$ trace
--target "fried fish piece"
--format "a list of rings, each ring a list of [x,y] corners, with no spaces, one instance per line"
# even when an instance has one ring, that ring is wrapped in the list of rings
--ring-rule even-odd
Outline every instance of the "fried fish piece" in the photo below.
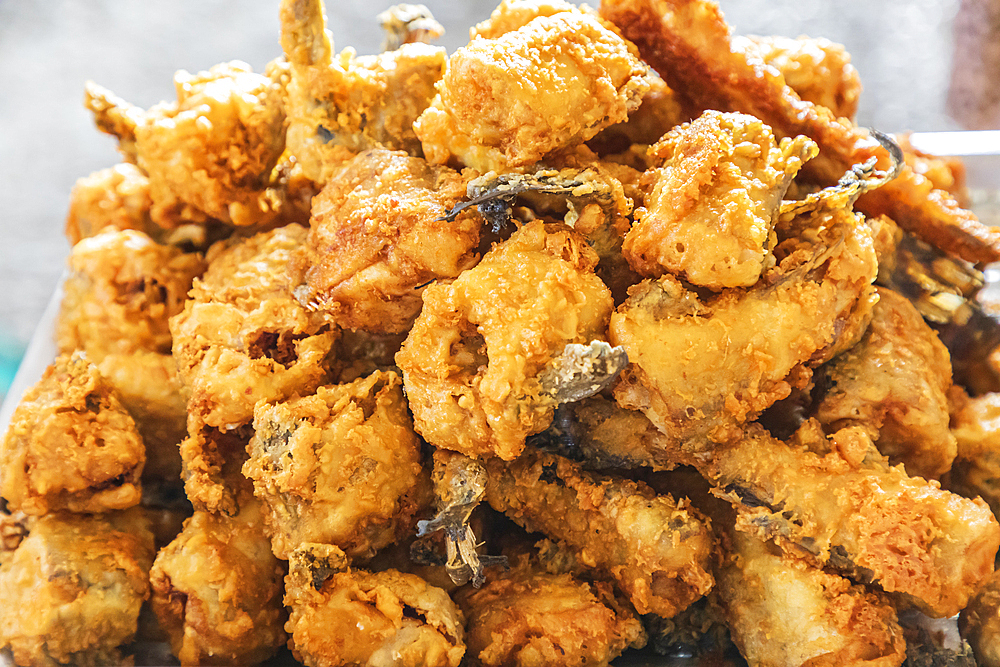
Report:
[[[892,465],[903,463],[909,475],[937,479],[950,468],[958,450],[949,427],[948,393],[951,386],[951,366],[948,351],[908,299],[889,289],[880,286],[872,319],[861,342],[823,366],[816,384],[827,388],[812,412],[830,434],[847,426],[858,425],[868,429],[880,452],[887,456]]]
[[[564,10],[547,15],[543,12],[515,30],[490,38],[475,35],[470,43],[451,55],[433,101],[413,125],[428,161],[444,164],[454,159],[481,172],[523,170],[550,153],[576,146],[594,137],[601,129],[625,120],[650,87],[646,79],[647,68],[636,56],[628,43],[593,16],[570,5]],[[491,28],[483,28],[483,34],[496,34],[500,20]]]
[[[284,604],[290,609],[290,617],[285,627],[291,635],[289,645],[295,657],[309,667],[331,667],[355,665],[374,667],[458,667],[465,652],[463,616],[446,592],[428,584],[418,576],[391,570],[371,572],[348,567],[344,553],[332,546],[314,545],[291,552]]]
[[[416,430],[431,444],[471,456],[496,455],[509,461],[523,449],[525,436],[544,430],[550,423],[557,399],[543,392],[538,376],[569,342],[585,344],[603,339],[613,304],[609,290],[593,272],[597,257],[584,240],[564,225],[547,225],[538,219],[515,232],[510,238],[487,253],[475,268],[463,272],[454,282],[433,284],[424,291],[423,308],[395,360],[404,373],[404,382]]]
[[[527,450],[511,463],[492,458],[486,461],[489,478],[485,497],[492,508],[502,512],[529,531],[540,531],[565,545],[583,565],[611,577],[640,614],[652,613],[666,617],[674,615],[708,592],[714,584],[710,562],[714,548],[710,530],[703,517],[683,500],[676,501],[668,495],[658,495],[645,484],[587,472],[578,465],[562,457]]]
[[[768,36],[734,36],[731,41],[741,50],[747,48],[746,43],[751,42],[765,63],[778,70],[782,75],[786,84],[802,99],[827,108],[838,118],[854,119],[862,87],[860,77],[844,46],[824,38]]]
[[[641,622],[627,601],[618,597],[608,582],[584,582],[567,573],[551,574],[525,563],[490,578],[484,587],[477,589],[464,588],[456,597],[467,620],[466,645],[471,664],[487,667],[554,664],[595,667],[606,666],[628,648],[640,648],[645,645],[646,635]]]
[[[183,221],[203,222],[212,219],[236,225],[256,224],[271,214],[267,190],[274,169],[285,148],[285,114],[280,86],[268,76],[254,73],[246,63],[234,61],[217,65],[206,72],[191,74],[181,69],[174,77],[178,102],[164,102],[145,111],[138,110],[93,84],[88,84],[86,104],[95,114],[99,128],[117,135],[122,150],[148,175],[151,219],[162,227],[175,227]],[[119,122],[107,120],[112,114]]]
[[[163,231],[151,220],[150,213],[152,202],[149,190],[149,180],[136,165],[125,162],[93,173],[88,176],[78,179],[71,192],[69,210],[66,221],[65,232],[71,246],[86,238],[92,237],[105,228],[124,230],[130,229],[140,231],[155,237]]]
[[[878,667],[898,667],[906,659],[906,645],[894,606],[883,593],[869,590],[839,575],[825,572],[806,560],[786,553],[774,545],[746,533],[732,531],[721,567],[717,571],[718,584],[715,595],[720,602],[734,641],[749,664],[755,667],[796,667],[806,664],[836,664]]]
[[[35,518],[20,511],[11,511],[6,500],[0,498],[0,567],[11,556],[29,532]]]
[[[283,627],[287,616],[282,604],[284,567],[272,554],[266,530],[263,505],[250,496],[241,499],[239,513],[233,516],[197,511],[186,521],[180,534],[157,554],[149,578],[152,590],[151,605],[160,625],[167,633],[173,654],[185,665],[211,665],[256,664],[272,656],[287,639]]]
[[[248,446],[249,459],[243,467],[243,474],[254,482],[254,492],[264,503],[274,554],[285,560],[300,543],[334,544],[353,559],[370,558],[376,550],[400,539],[415,523],[414,515],[430,504],[430,478],[421,465],[421,446],[407,412],[398,374],[378,371],[348,384],[321,386],[312,394],[276,403],[260,402],[255,410],[254,435]]]
[[[373,56],[357,57],[349,47],[335,57],[323,13],[323,0],[283,0],[281,7],[281,44],[290,67],[290,78],[287,84],[288,147],[301,163],[304,173],[315,182],[324,184],[343,161],[364,150],[379,147],[419,155],[420,144],[412,125],[434,97],[434,86],[444,72],[446,59],[445,49],[417,42],[402,44],[399,48]]]
[[[382,333],[400,333],[408,331],[420,309],[422,288],[435,279],[454,278],[476,263],[481,219],[472,209],[446,220],[445,213],[465,196],[467,178],[444,166],[433,165],[399,151],[372,149],[356,156],[334,172],[324,188],[314,199],[308,240],[293,257],[294,294],[308,308],[325,311],[343,328],[361,329]]]
[[[12,508],[35,516],[53,511],[98,512],[128,508],[138,503],[141,496],[141,476],[146,458],[144,445],[133,420],[110,385],[82,353],[60,356],[46,370],[41,380],[25,394],[12,416],[10,426],[0,445],[0,494]]]
[[[754,285],[773,259],[770,248],[777,242],[774,227],[783,195],[803,163],[816,154],[816,145],[806,137],[777,141],[768,126],[748,115],[707,111],[693,121],[671,130],[649,152],[664,163],[657,171],[655,185],[645,200],[645,209],[636,212],[636,220],[624,240],[623,252],[632,268],[643,276],[658,277],[667,272],[709,289]]]
[[[901,466],[891,467],[860,428],[845,429],[826,440],[821,432],[815,444],[803,439],[793,445],[777,440],[757,425],[750,425],[742,439],[715,449],[713,461],[700,463],[699,470],[719,495],[738,508],[737,528],[765,539],[775,539],[783,548],[840,571],[859,583],[872,583],[936,618],[955,615],[993,571],[993,561],[1000,544],[1000,527],[983,500],[969,500],[942,490],[936,482],[906,475]]]
[[[959,616],[959,627],[962,638],[969,642],[974,653],[976,664],[982,667],[1000,667],[1000,571],[996,571],[975,595]]]
[[[305,242],[308,231],[300,225],[292,224],[245,239],[233,239],[213,245],[206,257],[209,267],[202,278],[195,282],[182,312],[170,320],[174,354],[181,376],[192,392],[188,412],[197,415],[202,424],[227,430],[252,421],[254,405],[260,400],[275,401],[314,390],[328,378],[331,352],[339,334],[321,315],[310,312],[293,298],[287,269],[291,254]]]
[[[838,208],[808,217],[814,231],[795,240],[787,254],[751,288],[726,290],[706,300],[668,274],[639,284],[611,318],[610,341],[625,348],[631,362],[614,390],[615,398],[624,408],[639,409],[667,436],[693,455],[711,446],[704,438],[720,442],[740,434],[739,426],[808,381],[814,367],[860,337],[858,322],[865,320],[874,304],[873,282],[877,271],[870,230],[854,213]]]
[[[990,393],[971,398],[964,395],[952,411],[951,428],[957,443],[957,456],[944,482],[945,488],[969,498],[981,498],[988,503],[995,516],[1000,517],[1000,429],[1000,393]]]
[[[701,615],[701,624],[693,628],[695,636],[703,640],[719,635],[711,626],[721,622],[728,626],[731,638],[750,665],[762,667],[795,667],[806,664],[845,664],[875,667],[898,667],[905,659],[908,646],[893,603],[885,593],[822,569],[801,554],[790,553],[756,535],[736,529],[736,512],[729,503],[712,495],[708,482],[690,467],[653,476],[650,482],[658,489],[670,488],[673,493],[687,496],[694,505],[709,517],[720,546],[720,555],[714,570],[717,583],[710,596],[712,609]]]
[[[69,274],[64,284],[64,295],[57,324],[57,346],[63,354],[84,349],[92,362],[99,363],[108,353],[128,354],[143,350],[160,353],[170,353],[172,342],[168,319],[182,311],[192,280],[206,270],[204,260],[199,253],[184,253],[178,248],[159,244],[141,231],[107,229],[76,244],[69,257]]]
[[[755,48],[744,48],[732,42],[731,33],[715,0],[604,0],[600,7],[601,16],[615,24],[638,48],[641,55],[680,96],[689,115],[696,116],[706,109],[743,112],[758,117],[781,136],[809,135],[820,147],[820,155],[806,165],[804,172],[822,185],[834,184],[849,167],[875,157],[884,168],[890,156],[868,132],[844,119],[837,119],[830,110],[799,98],[777,69],[767,66]],[[930,181],[906,166],[898,178],[884,187],[864,194],[857,207],[871,217],[884,214],[908,231],[954,255],[974,263],[1000,260],[1000,233],[984,225],[945,191],[935,189]]]
[[[94,515],[54,512],[41,517],[31,525],[30,532],[0,567],[0,648],[10,648],[15,664],[36,667],[53,667],[60,665],[122,664],[123,657],[117,648],[132,640],[137,630],[140,608],[149,591],[148,575],[154,556],[153,538],[139,509]]]
[[[133,418],[144,444],[146,456],[142,477],[145,492],[155,485],[163,488],[180,487],[182,463],[178,446],[187,434],[187,392],[178,374],[175,361],[171,355],[140,351],[132,354],[108,354],[97,366],[100,373],[115,390],[123,406]]]

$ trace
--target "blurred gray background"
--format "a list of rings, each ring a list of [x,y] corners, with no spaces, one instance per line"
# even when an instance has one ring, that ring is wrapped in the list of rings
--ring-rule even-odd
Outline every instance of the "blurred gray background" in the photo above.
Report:
[[[0,251],[0,397],[62,273],[68,247],[61,234],[69,193],[75,179],[118,162],[112,139],[97,132],[81,104],[84,82],[90,78],[143,108],[164,99],[174,99],[172,76],[176,69],[198,71],[225,60],[242,59],[258,70],[280,54],[277,0],[0,0]],[[865,85],[858,122],[888,131],[960,129],[960,125],[946,114],[946,102],[955,45],[969,42],[952,34],[960,5],[982,5],[986,0],[721,0],[722,9],[737,33],[823,36],[846,45]],[[375,16],[393,1],[329,0],[326,7],[337,50],[352,45],[361,53],[376,53],[382,40]],[[441,43],[451,51],[468,41],[468,26],[487,17],[496,3],[492,0],[424,0],[447,31]]]

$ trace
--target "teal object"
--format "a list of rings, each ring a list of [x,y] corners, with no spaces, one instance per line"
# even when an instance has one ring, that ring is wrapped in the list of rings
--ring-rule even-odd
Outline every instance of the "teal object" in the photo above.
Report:
[[[0,334],[0,401],[2,401],[11,385],[25,352],[25,345],[9,337]]]

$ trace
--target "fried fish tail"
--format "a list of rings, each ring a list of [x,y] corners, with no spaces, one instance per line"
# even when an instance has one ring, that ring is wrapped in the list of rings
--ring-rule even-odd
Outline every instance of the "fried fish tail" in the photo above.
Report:
[[[154,540],[141,509],[99,514],[73,514],[57,511],[47,514],[31,524],[28,533],[14,550],[4,557],[0,577],[0,650],[10,648],[15,664],[45,667],[60,665],[101,665],[124,664],[118,647],[132,640],[137,631],[140,608],[149,591],[148,577],[154,554]]]
[[[459,453],[446,450],[436,450],[433,456],[434,460],[432,479],[437,500],[438,512],[432,520],[418,522],[418,538],[443,529],[447,558],[445,568],[453,583],[461,585],[471,581],[474,587],[480,587],[484,580],[484,566],[493,563],[506,563],[502,557],[487,557],[482,560],[477,552],[478,543],[470,521],[471,514],[479,505],[485,492],[487,480],[487,470],[476,460]]]
[[[119,148],[127,162],[134,164],[137,160],[135,144],[136,139],[135,135],[136,127],[143,122],[144,110],[127,102],[107,89],[91,81],[86,83],[84,106],[94,114],[95,123],[98,129],[118,139]]]
[[[302,66],[328,66],[332,61],[332,41],[327,31],[322,0],[283,0],[280,9],[281,33],[281,45],[290,63]]]

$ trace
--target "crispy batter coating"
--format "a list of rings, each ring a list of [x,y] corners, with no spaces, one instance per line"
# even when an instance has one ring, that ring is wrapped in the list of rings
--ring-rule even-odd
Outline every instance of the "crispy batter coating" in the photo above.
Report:
[[[808,381],[812,367],[824,360],[856,327],[853,323],[864,318],[873,305],[873,282],[877,270],[870,229],[848,210],[837,209],[812,220],[824,223],[750,289],[731,289],[705,301],[670,275],[644,282],[630,290],[630,296],[611,318],[610,341],[625,348],[632,363],[615,389],[615,397],[623,407],[642,410],[663,433],[693,453],[702,450],[704,436],[721,442],[740,433],[736,425],[752,418]]]
[[[352,558],[370,557],[374,551],[398,540],[414,524],[414,515],[430,503],[430,476],[422,469],[419,437],[414,433],[401,388],[401,380],[395,373],[378,371],[348,384],[319,387],[314,394],[278,403],[261,402],[255,411],[254,436],[248,447],[249,458],[242,472],[254,482],[254,493],[265,503],[274,552],[279,558],[288,559],[291,551],[303,543],[333,544]]]
[[[159,485],[165,487],[179,486],[181,471],[180,442],[186,437],[187,405],[187,392],[178,376],[175,359],[169,355],[141,351],[130,355],[108,354],[97,366],[99,372],[115,390],[123,406],[133,418],[145,446],[146,458],[142,476],[144,487]]]
[[[734,531],[718,574],[717,598],[720,602],[734,641],[751,667],[798,667],[802,665],[845,665],[873,667],[898,667],[906,659],[906,643],[893,606],[883,593],[869,590],[839,575],[825,572],[805,560],[782,552],[779,548],[752,535]]]
[[[169,322],[174,339],[173,351],[182,377],[191,390],[189,410],[208,426],[226,429],[251,422],[257,400],[275,401],[312,391],[327,378],[329,355],[338,336],[319,314],[310,313],[292,297],[287,268],[290,256],[305,240],[308,230],[293,224],[248,238],[215,244],[207,256],[209,267],[202,279],[195,282],[183,311]]]
[[[962,638],[969,642],[973,650],[977,665],[981,667],[1000,667],[1000,571],[996,571],[992,576],[970,601],[959,617],[959,627]]]
[[[414,132],[413,123],[434,97],[434,86],[444,72],[446,58],[445,49],[421,43],[402,44],[400,48],[373,56],[357,57],[350,47],[335,57],[325,25],[322,0],[283,0],[281,5],[282,47],[291,68],[287,89],[288,147],[299,158],[306,176],[319,183],[325,183],[340,163],[359,152],[376,147],[405,151],[412,155],[419,155],[420,143]]]
[[[416,429],[430,444],[474,456],[495,455],[509,461],[521,451],[526,436],[543,430],[550,423],[556,400],[542,393],[538,375],[568,343],[586,343],[603,338],[613,303],[608,289],[593,272],[598,257],[570,228],[535,221],[521,228],[505,242],[494,247],[475,268],[466,271],[450,284],[438,283],[425,289],[423,309],[395,360],[403,372],[406,390]]]
[[[823,38],[768,36],[734,36],[732,42],[745,50],[747,40],[756,47],[760,56],[767,64],[781,72],[786,84],[802,99],[828,108],[836,117],[854,119],[862,87],[859,74],[850,61],[850,56],[842,45]]]
[[[634,270],[645,276],[657,277],[668,272],[697,285],[717,289],[753,285],[773,260],[770,250],[776,241],[773,230],[780,204],[790,182],[805,161],[817,153],[814,142],[802,136],[778,142],[768,126],[748,115],[707,111],[698,118],[671,131],[649,151],[665,163],[658,171],[653,191],[645,198],[645,212],[637,213],[636,222],[625,237],[623,252]]]
[[[133,421],[111,386],[82,354],[59,356],[36,385],[25,394],[12,417],[10,426],[0,446],[0,494],[12,508],[35,516],[62,509],[74,512],[98,512],[128,508],[138,503],[141,495],[140,478],[145,461],[145,447]]]
[[[945,486],[950,490],[970,498],[980,497],[987,502],[996,516],[1000,516],[1000,431],[1000,393],[991,393],[969,399],[965,397],[954,410],[951,419],[951,427],[957,443],[957,456],[946,478]]]
[[[272,554],[265,528],[264,507],[252,498],[243,498],[238,515],[231,517],[198,511],[184,523],[183,531],[157,554],[150,576],[152,591],[151,604],[161,627],[167,632],[172,651],[183,665],[248,665],[262,662],[275,653],[287,638],[282,627],[287,617],[282,604],[284,567]]]
[[[418,576],[391,570],[375,572],[347,568],[344,554],[334,547],[300,550],[291,554],[290,570],[285,582],[285,604],[290,608],[290,617],[285,627],[292,636],[288,643],[295,657],[310,667],[330,667],[354,665],[373,667],[458,667],[465,652],[462,614],[444,591],[428,584]]]
[[[562,457],[527,450],[516,460],[506,463],[498,459],[489,459],[486,463],[489,475],[486,498],[490,505],[530,531],[540,531],[564,544],[583,565],[613,578],[640,614],[652,613],[666,617],[673,616],[710,590],[714,583],[709,563],[715,546],[705,519],[684,501],[676,501],[668,495],[659,496],[645,484],[586,472],[578,465]]]
[[[566,574],[553,574],[520,567],[494,577],[481,589],[465,589],[458,599],[467,620],[466,644],[471,664],[485,667],[561,665],[583,667],[604,667],[629,647],[640,648],[645,644],[646,636],[641,623],[628,603],[617,598],[611,585],[606,582],[584,582]]]
[[[162,231],[150,218],[151,199],[148,178],[138,167],[129,163],[123,163],[98,171],[77,180],[71,192],[69,210],[66,221],[65,233],[72,246],[83,239],[91,237],[108,227],[120,230],[130,229],[144,232],[153,236]]]
[[[950,468],[957,451],[954,437],[949,430],[948,391],[952,385],[949,352],[908,299],[893,291],[881,286],[878,290],[879,300],[873,310],[873,317],[862,340],[825,366],[818,384],[829,387],[814,410],[815,416],[830,434],[846,426],[860,425],[868,429],[880,451],[889,458],[891,465],[903,463],[909,475],[936,479]]]
[[[55,667],[61,664],[85,665],[123,664],[117,647],[130,641],[136,632],[140,608],[148,593],[148,574],[154,556],[153,538],[139,509],[96,515],[74,515],[58,512],[41,517],[32,525],[30,533],[0,568],[0,647],[10,647],[16,664],[33,667]]]
[[[292,260],[295,273],[304,284],[295,288],[296,297],[311,308],[326,311],[341,327],[387,333],[407,332],[420,309],[422,288],[434,279],[455,277],[475,264],[481,218],[470,209],[451,220],[444,219],[447,212],[466,196],[466,178],[446,167],[431,164],[398,151],[372,149],[356,156],[335,172],[314,201],[308,241]]]
[[[148,175],[151,204],[150,217],[162,227],[173,227],[183,221],[203,222],[209,218],[237,225],[249,225],[259,222],[271,213],[266,191],[274,168],[285,148],[285,116],[280,87],[267,76],[254,73],[246,63],[234,61],[213,66],[209,71],[192,74],[182,70],[175,75],[177,102],[159,104],[142,113],[133,111],[123,117],[137,122],[132,128],[110,127],[100,119],[115,110],[120,100],[100,104],[99,99],[109,100],[106,92],[92,84],[88,86],[88,105],[98,117],[98,127],[119,136],[123,151],[134,151],[136,164]],[[129,128],[135,145],[129,146]]]
[[[57,325],[57,344],[61,352],[68,353],[78,349],[85,350],[92,361],[99,363],[108,353],[128,354],[142,350],[168,354],[172,348],[168,319],[181,312],[193,279],[206,269],[201,254],[183,252],[175,247],[159,245],[141,231],[108,229],[76,244],[69,258],[70,273],[64,284],[65,292]]]
[[[715,492],[735,505],[739,514],[737,528],[765,539],[776,539],[787,550],[814,558],[819,564],[839,569],[857,582],[874,583],[934,617],[947,617],[958,613],[993,570],[993,561],[1000,544],[1000,527],[983,501],[966,499],[942,490],[936,482],[906,475],[902,467],[890,467],[861,429],[847,429],[820,443],[827,451],[814,451],[801,444],[793,446],[774,439],[758,426],[752,425],[741,440],[715,450],[713,461],[699,465],[699,470],[715,488]]]
[[[629,44],[591,15],[569,5],[568,10],[538,16],[517,29],[493,38],[475,37],[468,45],[457,50],[451,57],[432,104],[413,125],[428,160],[441,164],[455,159],[482,172],[524,169],[554,151],[574,147],[594,137],[603,128],[624,121],[649,89],[646,66],[634,55]]]

